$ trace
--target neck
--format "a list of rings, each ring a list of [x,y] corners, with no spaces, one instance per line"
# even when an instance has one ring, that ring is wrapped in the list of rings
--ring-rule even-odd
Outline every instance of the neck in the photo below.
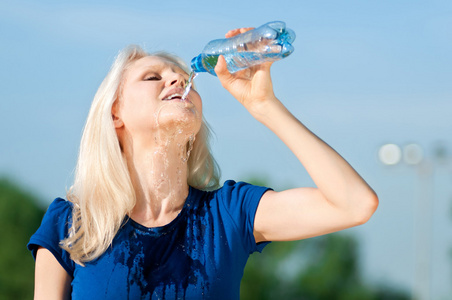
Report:
[[[190,137],[188,136],[182,139],[171,138],[161,142],[156,138],[151,146],[134,148],[131,153],[126,153],[129,169],[136,196],[136,204],[131,214],[131,218],[143,225],[150,227],[161,226],[167,224],[172,221],[183,208],[189,189],[187,181],[187,162],[188,158],[186,144]]]

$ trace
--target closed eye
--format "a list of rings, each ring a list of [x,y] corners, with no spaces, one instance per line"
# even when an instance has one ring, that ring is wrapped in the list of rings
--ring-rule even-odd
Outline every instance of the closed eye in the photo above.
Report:
[[[150,81],[157,81],[161,79],[159,76],[153,76],[155,75],[147,77],[143,80]]]

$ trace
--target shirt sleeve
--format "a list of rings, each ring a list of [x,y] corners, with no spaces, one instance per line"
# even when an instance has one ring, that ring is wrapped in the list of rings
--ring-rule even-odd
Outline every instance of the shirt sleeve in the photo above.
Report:
[[[35,260],[36,258],[36,254],[39,247],[47,248],[54,256],[63,268],[67,271],[69,275],[73,276],[73,272],[76,264],[71,260],[68,252],[62,249],[59,245],[61,240],[65,239],[68,234],[68,229],[70,225],[72,210],[72,204],[69,202],[61,198],[56,198],[50,205],[44,216],[40,226],[36,232],[31,237],[27,247],[32,253]]]
[[[252,185],[244,182],[237,182],[230,180],[225,182],[222,191],[223,204],[224,204],[231,218],[240,234],[246,251],[250,254],[256,251],[261,252],[263,249],[269,242],[256,243],[254,236],[254,225],[255,215],[261,198],[264,193],[271,188]]]

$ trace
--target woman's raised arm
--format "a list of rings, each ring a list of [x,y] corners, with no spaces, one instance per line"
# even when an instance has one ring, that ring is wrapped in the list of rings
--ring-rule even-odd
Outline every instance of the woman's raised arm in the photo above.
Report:
[[[316,185],[316,189],[303,187],[279,192],[270,191],[264,194],[257,210],[255,220],[254,234],[257,242],[264,241],[296,240],[324,234],[340,230],[361,224],[367,221],[378,207],[378,199],[376,194],[353,168],[333,149],[314,134],[290,113],[274,94],[270,74],[271,63],[266,63],[232,74],[228,72],[224,58],[220,56],[215,71],[222,85],[259,121],[271,130],[288,146],[308,172]],[[249,29],[230,31],[229,37]]]

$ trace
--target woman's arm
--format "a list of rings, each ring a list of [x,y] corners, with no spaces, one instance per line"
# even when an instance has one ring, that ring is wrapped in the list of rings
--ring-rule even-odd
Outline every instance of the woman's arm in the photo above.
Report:
[[[34,298],[35,300],[44,299],[48,300],[59,299],[70,299],[71,283],[71,277],[61,265],[50,251],[41,247],[37,251],[36,257],[35,276],[35,283]]]
[[[255,219],[255,237],[257,241],[296,240],[329,233],[365,223],[374,212],[378,204],[378,199],[375,193],[351,166],[335,151],[310,131],[284,108],[281,103],[277,101],[268,106],[269,111],[259,120],[272,130],[293,152],[312,178],[317,188],[300,188],[279,192],[267,192],[261,200]]]
[[[375,193],[360,176],[342,157],[295,118],[274,95],[270,73],[271,63],[265,63],[247,70],[241,71],[233,75],[228,72],[224,58],[220,56],[215,71],[223,86],[259,121],[275,133],[293,152],[312,178],[317,188],[300,188],[277,192],[266,192],[262,198],[256,213],[254,231],[256,242],[265,241],[296,240],[325,234],[361,224],[367,221],[377,208],[378,199]],[[239,29],[228,33],[225,37],[231,37],[248,29]]]

